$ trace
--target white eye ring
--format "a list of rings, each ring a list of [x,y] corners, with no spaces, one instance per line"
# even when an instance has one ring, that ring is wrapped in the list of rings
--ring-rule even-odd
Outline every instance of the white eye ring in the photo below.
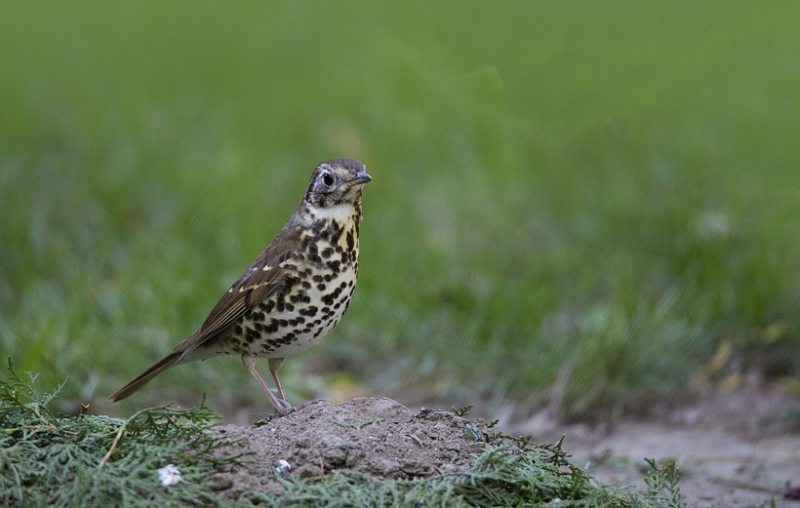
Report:
[[[323,173],[325,174],[321,175],[322,183],[327,187],[331,187],[334,183],[334,177],[329,173]]]

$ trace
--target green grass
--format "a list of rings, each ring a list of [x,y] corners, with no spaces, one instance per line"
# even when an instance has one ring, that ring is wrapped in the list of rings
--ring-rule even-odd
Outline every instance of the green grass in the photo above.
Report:
[[[800,182],[798,178],[800,126],[798,10],[779,3],[765,7],[716,3],[538,5],[520,2],[498,8],[478,3],[394,5],[249,5],[220,11],[216,4],[178,5],[78,4],[16,5],[0,16],[0,105],[0,348],[23,369],[35,369],[50,384],[70,375],[65,399],[100,404],[106,395],[198,327],[218,297],[281,227],[299,201],[314,163],[336,155],[361,158],[375,179],[366,189],[359,288],[343,323],[320,347],[286,363],[285,377],[295,401],[312,395],[305,373],[345,372],[377,393],[402,400],[519,401],[523,407],[541,404],[561,368],[571,367],[563,410],[578,415],[602,408],[633,409],[645,398],[685,388],[723,343],[732,345],[733,356],[715,376],[755,371],[774,377],[799,376],[797,301],[800,296]],[[210,406],[223,410],[264,400],[235,358],[176,368],[131,401],[126,409],[175,399],[197,401],[208,391]]]

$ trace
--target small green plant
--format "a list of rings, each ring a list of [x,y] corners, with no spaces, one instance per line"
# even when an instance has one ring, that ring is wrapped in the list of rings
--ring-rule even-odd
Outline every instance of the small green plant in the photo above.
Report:
[[[595,484],[591,477],[582,469],[570,464],[563,453],[554,454],[546,447],[516,453],[507,447],[500,446],[490,449],[476,457],[473,467],[462,473],[457,473],[456,491],[468,499],[468,506],[544,506],[550,503],[566,503],[562,506],[596,506],[611,507],[634,506],[628,495]]]
[[[469,405],[459,408],[453,407],[452,410],[455,415],[461,417],[466,417],[469,412],[475,406],[471,405]]]
[[[666,508],[686,508],[686,504],[681,499],[679,486],[680,472],[674,460],[666,460],[660,465],[653,459],[646,458],[645,461],[650,468],[648,472],[642,476],[647,488],[647,496],[655,502],[658,506],[662,506]]]

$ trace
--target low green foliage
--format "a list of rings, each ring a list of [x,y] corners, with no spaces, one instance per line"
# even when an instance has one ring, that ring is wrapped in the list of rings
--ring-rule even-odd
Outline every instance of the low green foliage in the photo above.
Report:
[[[221,466],[246,466],[247,456],[218,453],[222,447],[232,444],[231,438],[222,438],[205,431],[219,416],[205,407],[181,410],[166,406],[142,410],[126,420],[94,415],[67,417],[54,415],[49,408],[64,385],[50,392],[39,391],[36,374],[18,374],[9,364],[8,379],[0,382],[0,505],[13,507],[58,506],[109,507],[185,505],[305,507],[328,506],[444,506],[452,507],[523,506],[609,507],[656,506],[666,491],[672,507],[681,508],[675,469],[658,469],[653,462],[646,493],[638,495],[597,484],[584,470],[570,463],[561,441],[552,445],[538,445],[511,439],[522,447],[509,446],[508,436],[499,433],[492,435],[487,450],[475,456],[469,470],[418,480],[383,480],[356,471],[338,470],[321,478],[302,479],[270,473],[285,487],[282,494],[255,491],[243,493],[238,500],[222,501],[217,495],[211,476]],[[183,480],[167,487],[160,484],[158,470],[170,464],[176,464]]]
[[[29,374],[20,375],[9,364],[9,380],[0,381],[0,504],[11,507],[60,506],[66,507],[161,506],[177,502],[211,504],[215,501],[207,478],[210,471],[221,462],[240,463],[240,457],[215,458],[208,452],[231,441],[203,432],[220,417],[206,407],[184,410],[167,407],[150,408],[139,412],[127,420],[94,415],[63,417],[53,414],[47,407],[59,393],[61,387],[49,393],[40,392],[36,384],[37,376]],[[178,464],[183,481],[169,488],[160,486],[158,470],[169,464]]]
[[[253,503],[265,506],[292,506],[305,507],[328,506],[366,506],[373,507],[406,506],[484,507],[491,506],[550,506],[554,503],[567,507],[650,507],[649,501],[596,484],[584,471],[569,463],[562,452],[536,447],[516,453],[503,446],[490,448],[475,457],[472,467],[466,471],[420,480],[380,480],[356,471],[336,471],[321,480],[282,480],[286,493],[278,498],[265,494],[254,494],[248,499]]]

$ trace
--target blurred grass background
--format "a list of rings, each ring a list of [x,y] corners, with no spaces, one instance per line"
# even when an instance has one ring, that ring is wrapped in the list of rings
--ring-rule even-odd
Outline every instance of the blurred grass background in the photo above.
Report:
[[[408,404],[479,403],[490,413],[509,400],[524,412],[545,404],[559,372],[565,373],[564,414],[579,416],[605,410],[634,411],[645,401],[679,393],[696,383],[754,376],[796,384],[799,372],[800,218],[800,11],[790,3],[504,3],[244,3],[3,3],[0,13],[0,348],[20,370],[38,370],[50,385],[70,376],[69,395],[99,411],[117,412],[172,399],[195,404],[203,391],[218,410],[265,406],[265,399],[235,358],[176,368],[118,407],[104,405],[108,393],[173,347],[200,324],[217,299],[281,227],[299,202],[314,164],[329,157],[359,157],[375,179],[366,189],[359,286],[348,315],[324,343],[284,364],[284,380],[295,403],[312,396],[388,395]]]

